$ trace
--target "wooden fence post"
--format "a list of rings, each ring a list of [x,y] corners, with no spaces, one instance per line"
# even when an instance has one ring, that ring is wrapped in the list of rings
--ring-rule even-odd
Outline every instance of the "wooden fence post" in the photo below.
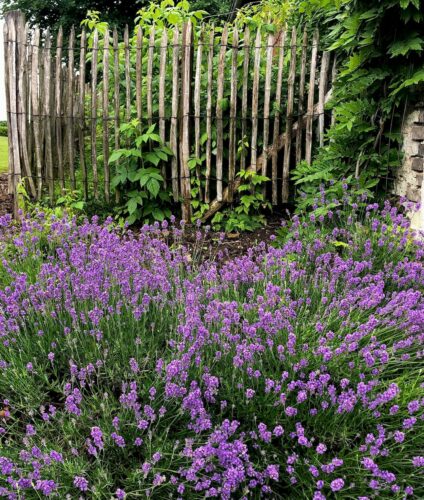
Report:
[[[4,48],[6,72],[7,77],[6,86],[6,94],[8,98],[7,108],[9,141],[12,145],[12,154],[9,163],[9,178],[11,178],[11,184],[14,196],[14,215],[17,216],[19,204],[16,189],[21,179],[21,163],[19,143],[18,125],[17,102],[17,35],[16,30],[18,19],[22,14],[16,11],[11,11],[5,15],[5,31],[6,39]]]
[[[180,167],[181,183],[182,205],[182,219],[187,222],[191,222],[191,196],[190,173],[188,164],[190,155],[190,106],[191,84],[192,26],[191,22],[187,22],[183,27],[182,46],[183,61],[182,62],[182,89],[181,124],[182,128],[180,136]]]

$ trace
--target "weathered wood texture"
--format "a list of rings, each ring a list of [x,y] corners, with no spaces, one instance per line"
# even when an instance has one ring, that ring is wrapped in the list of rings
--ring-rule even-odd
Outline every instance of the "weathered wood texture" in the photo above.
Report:
[[[129,138],[121,126],[133,120],[141,134],[151,127],[159,140],[171,150],[174,155],[153,165],[159,169],[174,202],[182,204],[182,216],[187,220],[202,206],[204,219],[209,217],[220,207],[237,199],[241,171],[248,169],[268,177],[262,188],[264,197],[275,205],[290,200],[290,171],[301,160],[312,161],[315,145],[323,145],[331,117],[325,110],[336,70],[334,58],[329,53],[320,51],[318,32],[310,38],[306,31],[293,29],[288,35],[285,30],[266,36],[259,30],[255,33],[226,25],[220,29],[207,25],[196,28],[189,21],[179,28],[165,30],[159,26],[139,28],[132,34],[126,26],[121,40],[116,29],[78,33],[73,29],[67,34],[60,29],[55,37],[37,28],[28,30],[23,15],[17,11],[6,14],[4,31],[6,100],[9,129],[9,191],[15,194],[21,181],[32,198],[39,199],[48,195],[52,200],[66,189],[79,190],[85,199],[103,200],[107,203],[119,203],[125,193],[114,189],[113,178],[126,161],[125,156],[112,163],[108,162],[112,151],[121,148],[136,148],[134,138]],[[152,139],[138,148],[143,156],[159,145]]]

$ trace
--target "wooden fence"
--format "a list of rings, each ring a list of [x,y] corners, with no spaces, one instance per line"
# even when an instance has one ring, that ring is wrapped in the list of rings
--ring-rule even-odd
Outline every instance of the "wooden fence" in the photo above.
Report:
[[[83,29],[77,38],[74,28],[65,38],[61,29],[53,40],[48,28],[42,33],[38,27],[29,29],[22,13],[14,11],[6,15],[4,31],[6,94],[9,129],[9,190],[13,195],[24,178],[28,194],[35,199],[58,196],[63,189],[80,189],[85,198],[104,199],[109,204],[115,197],[110,186],[116,165],[109,162],[111,151],[124,147],[120,126],[134,118],[138,119],[142,127],[155,124],[159,135],[173,152],[172,160],[159,166],[175,202],[181,202],[183,217],[189,221],[191,214],[192,183],[197,181],[199,201],[210,205],[203,218],[208,218],[225,203],[232,201],[240,184],[239,171],[248,169],[260,172],[271,179],[263,191],[273,205],[289,200],[289,177],[292,166],[303,159],[310,163],[314,144],[323,144],[325,128],[330,120],[323,109],[330,96],[336,65],[329,53],[320,51],[318,30],[311,38],[306,31],[291,30],[272,34],[252,33],[247,28],[241,32],[233,27],[214,28],[209,26],[195,29],[189,21],[181,29],[139,28],[133,36],[126,27],[121,41],[117,31],[87,32]]]

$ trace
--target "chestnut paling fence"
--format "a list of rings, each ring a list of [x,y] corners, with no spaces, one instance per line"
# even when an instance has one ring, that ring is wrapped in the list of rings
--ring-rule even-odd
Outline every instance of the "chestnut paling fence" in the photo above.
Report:
[[[113,150],[124,147],[120,125],[138,117],[140,128],[155,124],[158,134],[173,152],[171,160],[160,165],[165,182],[175,202],[181,202],[183,217],[188,220],[191,214],[192,182],[197,181],[199,201],[210,204],[203,218],[208,218],[226,202],[231,202],[240,184],[239,171],[249,169],[270,177],[263,194],[275,205],[289,200],[289,169],[302,159],[310,163],[314,144],[323,144],[325,129],[331,119],[324,112],[336,71],[336,61],[329,53],[320,50],[318,29],[309,38],[306,30],[282,30],[273,34],[255,33],[233,27],[194,26],[188,21],[181,29],[139,28],[131,36],[127,26],[121,40],[116,29],[88,32],[83,28],[78,36],[73,28],[65,38],[61,28],[54,38],[48,29],[29,28],[22,13],[16,11],[6,14],[4,33],[6,95],[9,130],[9,191],[15,195],[21,182],[25,183],[27,193],[36,200],[46,197],[53,199],[65,189],[80,190],[85,198],[102,199],[112,203],[115,197],[111,183],[116,166],[108,161]]]

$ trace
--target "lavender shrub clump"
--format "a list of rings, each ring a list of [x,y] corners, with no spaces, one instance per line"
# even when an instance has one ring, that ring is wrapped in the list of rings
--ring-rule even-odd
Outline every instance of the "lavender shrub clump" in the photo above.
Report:
[[[175,223],[144,227],[138,236],[112,228],[111,221],[101,224],[95,219],[80,225],[68,220],[25,220],[19,229],[7,218],[1,219],[0,314],[0,495],[11,499],[47,496],[59,498],[314,498],[424,498],[424,247],[412,236],[407,219],[387,202],[381,209],[361,198],[345,218],[342,205],[353,204],[346,194],[343,200],[322,201],[326,210],[308,220],[295,216],[281,244],[261,244],[242,257],[229,260],[222,251],[216,259],[196,263],[181,242],[181,229]]]

